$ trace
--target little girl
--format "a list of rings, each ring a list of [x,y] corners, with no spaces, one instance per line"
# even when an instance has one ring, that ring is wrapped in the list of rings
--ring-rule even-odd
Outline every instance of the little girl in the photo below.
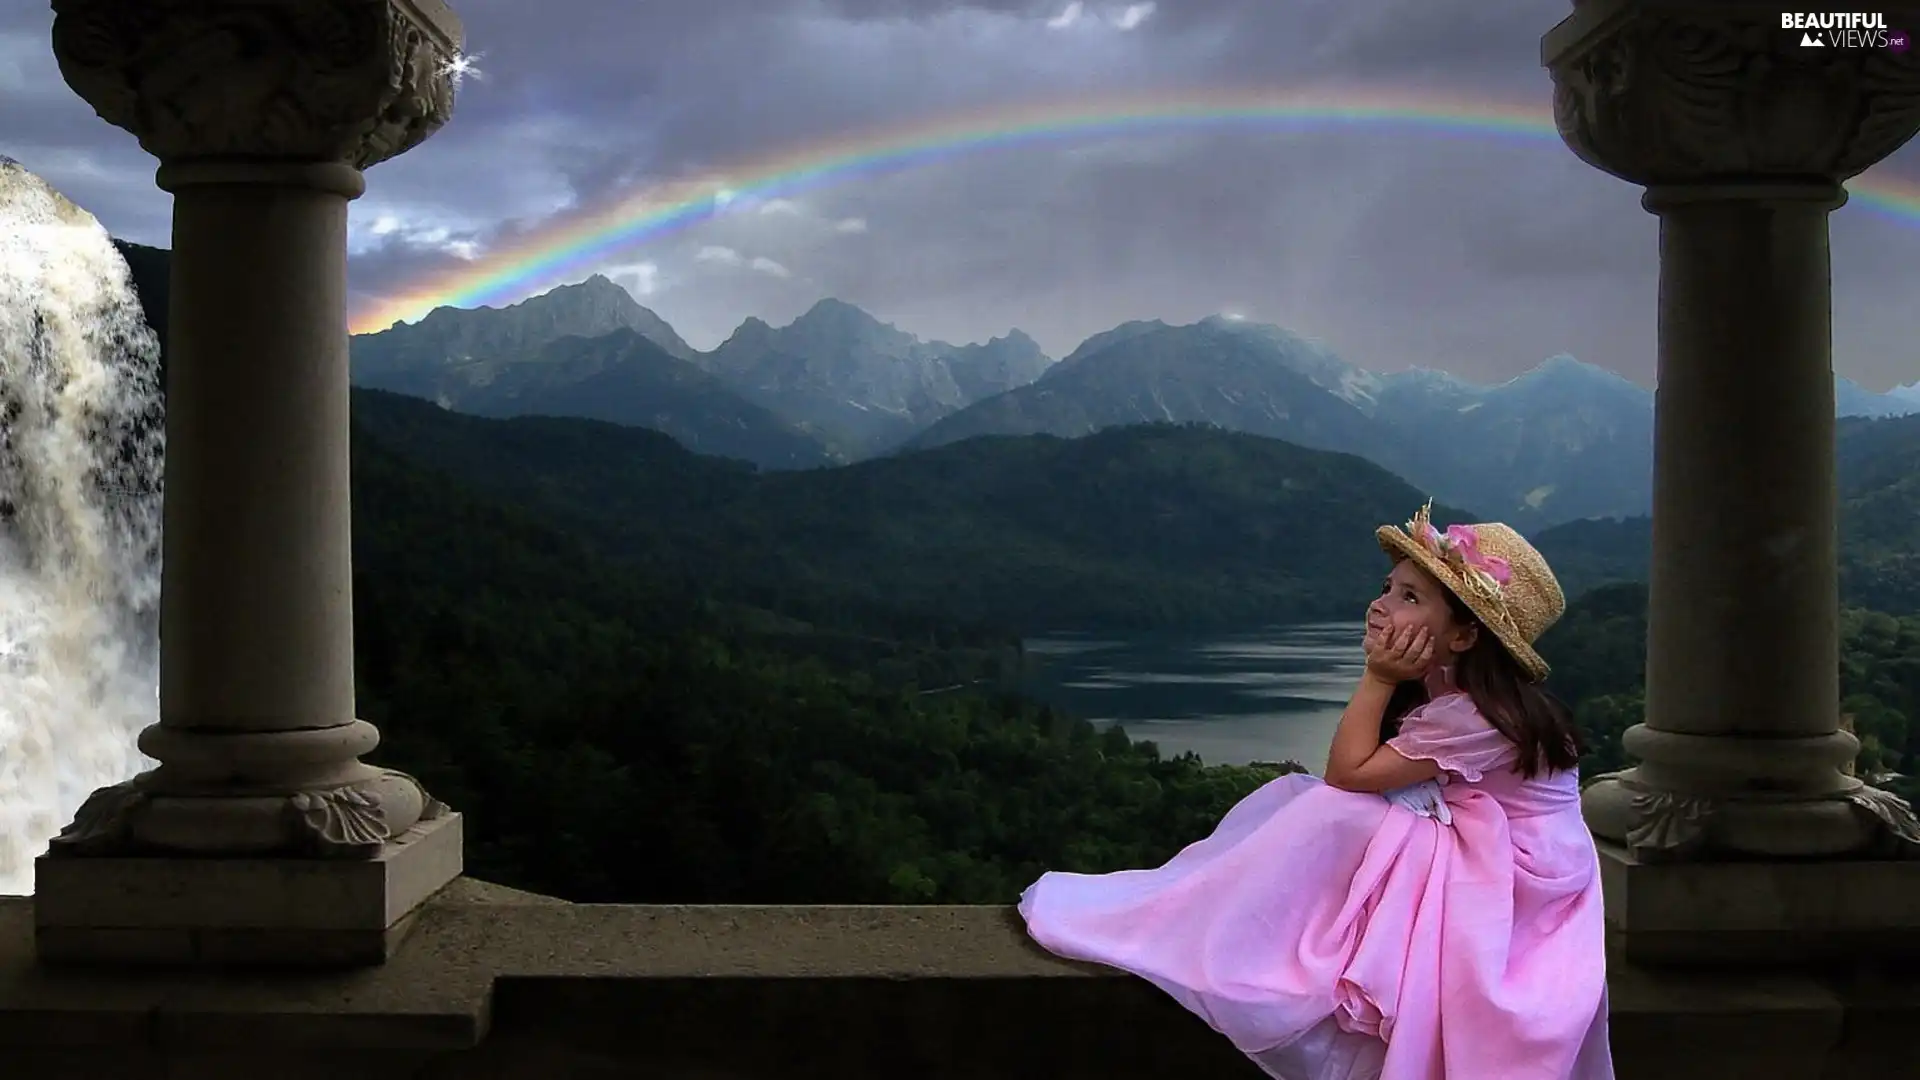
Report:
[[[1434,529],[1428,504],[1405,526],[1377,530],[1394,567],[1366,615],[1366,670],[1334,734],[1324,780],[1291,774],[1265,785],[1231,809],[1213,833],[1158,868],[1093,875],[1047,873],[1025,892],[1019,907],[1034,940],[1058,955],[1117,967],[1148,979],[1212,1025],[1274,1078],[1303,1080],[1609,1080],[1603,919],[1596,852],[1579,810],[1578,737],[1567,709],[1539,686],[1549,669],[1532,644],[1564,612],[1564,595],[1542,556],[1513,530],[1499,523]],[[1382,742],[1382,726],[1394,720],[1400,731]]]

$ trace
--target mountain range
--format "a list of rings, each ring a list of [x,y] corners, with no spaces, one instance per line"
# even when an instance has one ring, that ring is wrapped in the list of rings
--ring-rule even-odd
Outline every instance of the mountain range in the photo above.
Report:
[[[1508,382],[1483,386],[1428,368],[1379,375],[1346,362],[1327,347],[1278,327],[1215,316],[1187,326],[1136,320],[1094,335],[1056,363],[1020,330],[973,346],[923,340],[840,300],[824,299],[785,327],[751,317],[710,353],[694,350],[662,319],[609,279],[598,275],[508,307],[473,311],[439,308],[420,321],[352,339],[355,384],[429,398],[450,409],[484,416],[565,415],[654,428],[694,450],[775,469],[805,468],[928,449],[984,435],[1050,434],[1068,438],[1137,423],[1203,424],[1365,457],[1443,500],[1530,531],[1584,518],[1644,515],[1651,502],[1653,392],[1603,369],[1561,354]],[[1880,395],[1836,378],[1838,415],[1880,417],[1920,412],[1920,383]]]
[[[1288,414],[1321,439],[1356,437],[1383,416],[1445,434],[1444,419],[1493,412],[1485,430],[1527,436],[1565,442],[1601,426],[1580,414],[1630,411],[1632,383],[1563,357],[1501,387],[1477,387],[1434,371],[1375,376],[1344,365],[1328,351],[1275,329],[1213,319],[1188,329],[1141,322],[1117,328],[1047,370],[1031,387],[1100,375],[1183,336],[1212,341],[1207,377],[1221,379],[1226,402],[1237,378],[1293,395],[1239,403],[1232,417],[1214,400],[1210,422],[1112,425],[1079,437],[985,435],[823,470],[769,470],[686,448],[684,439],[630,425],[563,417],[477,418],[402,395],[355,391],[356,432],[438,474],[536,512],[653,580],[773,610],[805,608],[809,617],[935,610],[970,623],[1015,628],[1228,624],[1341,610],[1369,589],[1378,561],[1344,539],[1405,514],[1424,492],[1370,460],[1219,428]],[[1891,612],[1920,609],[1920,418],[1842,421],[1838,435],[1843,591],[1850,603]],[[1603,582],[1644,578],[1650,530],[1644,517],[1575,521],[1535,534],[1573,593]],[[561,369],[556,387],[590,387],[634,356],[651,370],[695,371],[697,391],[749,407],[744,398],[632,326],[594,338],[562,338],[561,356],[525,361],[535,367],[575,364],[594,371],[580,378]],[[164,346],[167,268],[163,252],[127,250],[137,289]],[[1533,395],[1547,422],[1526,424],[1519,395]],[[1407,447],[1382,444],[1380,454],[1409,454]]]
[[[1034,340],[1017,330],[983,344],[961,346],[923,340],[880,321],[853,305],[829,299],[820,301],[788,326],[777,328],[751,317],[707,357],[708,368],[727,380],[745,396],[781,414],[849,459],[869,457],[900,445],[919,430],[975,403],[1033,381],[1050,363]]]
[[[355,385],[427,398],[448,409],[486,417],[571,416],[659,430],[693,451],[777,470],[814,468],[927,449],[983,435],[1042,434],[1076,437],[1109,427],[1146,422],[1208,425],[1364,457],[1445,502],[1532,531],[1589,518],[1630,518],[1647,513],[1651,502],[1652,391],[1603,369],[1561,354],[1508,382],[1485,386],[1422,367],[1382,375],[1349,364],[1327,347],[1277,327],[1213,316],[1188,326],[1137,320],[1094,335],[1056,363],[1019,330],[978,345],[925,341],[838,300],[824,300],[784,327],[751,318],[709,353],[695,349],[622,287],[598,275],[502,309],[437,309],[420,321],[351,339]],[[1920,382],[1879,395],[1836,377],[1836,413],[1879,418],[1920,412]],[[122,243],[127,258],[164,281],[165,252]]]
[[[351,358],[355,385],[429,398],[451,409],[482,415],[573,415],[663,430],[697,451],[748,460],[763,467],[790,468],[866,458],[895,447],[923,427],[976,401],[1033,380],[1049,362],[1034,340],[1017,331],[983,344],[958,346],[919,339],[838,300],[822,300],[785,328],[750,318],[710,354],[693,351],[666,322],[608,278],[595,275],[499,310],[438,308],[420,321],[352,338]]]
[[[1837,414],[1842,417],[1874,418],[1892,418],[1920,414],[1920,381],[1896,387],[1885,393],[1877,393],[1867,390],[1844,378],[1836,378],[1836,398]]]
[[[1629,514],[1643,509],[1651,498],[1652,398],[1647,391],[1605,370],[1561,355],[1508,383],[1485,387],[1425,368],[1380,376],[1346,363],[1324,347],[1276,327],[1215,317],[1190,326],[1130,323],[1078,350],[1030,385],[996,396],[932,425],[908,444],[916,450],[989,433],[1081,434],[1115,425],[1152,421],[1199,422],[1366,457],[1440,498],[1525,528],[1585,517]]]
[[[362,388],[351,394],[357,469],[396,459],[421,483],[440,483],[531,512],[542,525],[670,596],[701,598],[765,614],[775,628],[789,619],[858,636],[916,638],[935,625],[983,634],[1059,629],[1246,626],[1287,619],[1348,616],[1376,588],[1383,561],[1369,537],[1378,522],[1406,517],[1422,494],[1369,460],[1201,425],[1159,424],[1110,428],[1083,438],[991,437],[827,468],[771,469],[693,449],[668,432],[574,416],[476,417],[409,395]],[[592,408],[641,382],[643,372],[693,372],[687,393],[757,409],[635,326],[590,338],[569,337],[497,370],[481,389],[507,382],[552,401]],[[163,252],[129,249],[134,285],[165,349],[167,265]],[[981,350],[972,350],[946,370],[994,374]],[[373,543],[382,523],[357,516],[358,535]],[[1461,521],[1465,512],[1440,505],[1441,517]]]

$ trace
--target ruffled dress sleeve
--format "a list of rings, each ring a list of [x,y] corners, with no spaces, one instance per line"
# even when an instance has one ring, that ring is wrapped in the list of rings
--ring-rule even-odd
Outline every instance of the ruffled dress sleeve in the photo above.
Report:
[[[1444,769],[1442,780],[1457,778],[1469,783],[1477,783],[1487,774],[1511,768],[1519,756],[1516,746],[1486,721],[1468,695],[1456,693],[1440,697],[1405,715],[1398,734],[1385,743],[1408,759],[1431,760]]]

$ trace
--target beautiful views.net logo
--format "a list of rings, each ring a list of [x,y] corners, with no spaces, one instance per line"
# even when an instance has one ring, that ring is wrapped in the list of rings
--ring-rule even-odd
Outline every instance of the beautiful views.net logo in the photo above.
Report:
[[[1801,31],[1800,47],[1885,48],[1895,52],[1905,52],[1910,46],[1910,36],[1906,31],[1888,28],[1884,13],[1845,12],[1786,12],[1781,15],[1781,29]]]

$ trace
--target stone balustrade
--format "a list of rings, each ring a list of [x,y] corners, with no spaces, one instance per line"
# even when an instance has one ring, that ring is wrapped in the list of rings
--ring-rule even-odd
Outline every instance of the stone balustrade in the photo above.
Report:
[[[1261,1074],[1204,1024],[1148,983],[1099,968],[1061,961],[1030,944],[1011,909],[995,907],[685,907],[567,904],[462,879],[424,907],[403,949],[385,965],[346,972],[283,973],[39,966],[33,959],[31,900],[0,900],[0,1057],[8,1075],[39,1080],[131,1080],[138,1077],[417,1080],[568,1080],[644,1076],[667,1079],[1002,1080],[1024,1076],[1095,1080],[1258,1080]],[[1920,977],[1909,960],[1897,979],[1854,964],[1811,975],[1768,971],[1686,974],[1643,969],[1616,956],[1610,972],[1613,1051],[1620,1080],[1860,1080],[1908,1075],[1920,1005]]]

